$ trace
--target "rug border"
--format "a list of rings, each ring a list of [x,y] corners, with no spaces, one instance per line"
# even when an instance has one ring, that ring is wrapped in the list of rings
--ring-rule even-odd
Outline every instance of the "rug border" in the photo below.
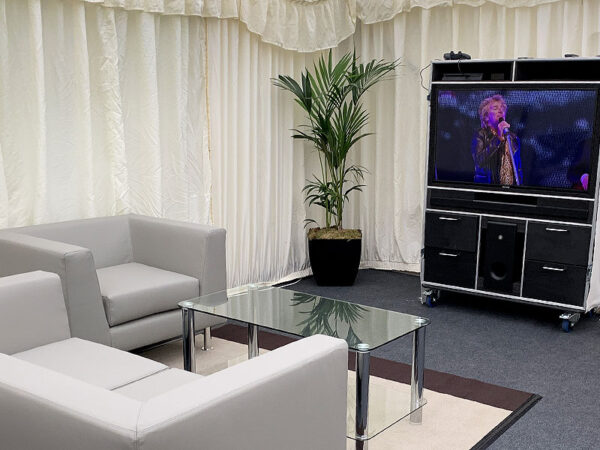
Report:
[[[542,396],[532,393],[528,400],[515,410],[494,428],[476,444],[470,450],[485,450],[515,423],[538,402],[542,399]]]
[[[474,379],[428,369],[425,369],[424,378],[424,387],[435,392],[445,394],[513,412],[517,410],[527,403],[533,393],[518,390],[484,382]],[[401,383],[410,384],[411,366],[405,363],[372,356],[371,361],[371,375]],[[264,328],[259,330],[259,344],[261,348],[272,350],[299,339],[298,337],[279,333]],[[213,336],[235,341],[247,345],[247,327],[236,323],[229,323],[213,330]],[[348,369],[354,371],[355,359],[349,351]]]

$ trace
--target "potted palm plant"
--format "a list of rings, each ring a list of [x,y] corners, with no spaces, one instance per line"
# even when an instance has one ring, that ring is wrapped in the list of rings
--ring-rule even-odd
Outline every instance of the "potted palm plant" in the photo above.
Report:
[[[325,211],[325,226],[312,228],[308,231],[309,257],[315,279],[318,285],[350,285],[354,283],[360,262],[362,233],[359,229],[343,229],[343,210],[351,192],[362,190],[366,169],[360,165],[350,164],[347,160],[348,153],[358,141],[371,133],[362,132],[369,119],[362,100],[364,93],[392,72],[399,63],[373,60],[365,65],[360,64],[355,54],[347,53],[334,66],[330,50],[327,59],[323,54],[316,62],[312,72],[307,69],[301,75],[300,82],[287,75],[280,75],[272,81],[276,86],[293,93],[295,102],[305,111],[307,122],[294,130],[293,138],[305,140],[313,145],[319,157],[321,172],[313,176],[304,187],[305,199],[310,205],[317,205]],[[308,224],[317,222],[313,220],[307,220]]]

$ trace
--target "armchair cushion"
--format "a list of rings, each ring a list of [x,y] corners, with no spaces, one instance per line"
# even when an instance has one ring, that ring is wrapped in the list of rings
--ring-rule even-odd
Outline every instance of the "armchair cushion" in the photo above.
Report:
[[[116,389],[115,392],[126,396],[132,399],[143,402],[193,381],[200,379],[203,376],[175,368],[171,368],[157,373]]]
[[[111,327],[120,324],[154,314],[176,309],[178,302],[199,296],[199,284],[198,279],[138,263],[130,263],[98,269],[97,274],[107,318]]]
[[[167,369],[166,365],[110,347],[77,338],[71,338],[61,341],[52,343],[23,352],[14,354],[14,357],[63,374],[95,386],[112,390]]]

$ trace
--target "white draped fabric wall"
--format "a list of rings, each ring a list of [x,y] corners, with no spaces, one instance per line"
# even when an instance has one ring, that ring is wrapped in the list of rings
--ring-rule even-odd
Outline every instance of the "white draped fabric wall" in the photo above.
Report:
[[[421,87],[421,69],[450,49],[461,49],[477,58],[512,58],[522,56],[559,57],[565,53],[595,55],[600,53],[600,2],[569,1],[546,4],[532,8],[508,8],[489,3],[477,8],[467,6],[419,8],[399,14],[392,20],[370,25],[358,25],[356,33],[333,51],[338,56],[355,48],[364,62],[372,58],[402,59],[394,80],[380,83],[367,98],[371,119],[368,129],[376,134],[367,138],[354,150],[353,159],[369,169],[364,192],[353,194],[346,211],[345,226],[362,228],[363,234],[362,267],[419,271],[428,119],[427,91]],[[317,217],[316,211],[304,211],[300,192],[316,161],[310,150],[292,141],[290,129],[301,122],[300,110],[288,95],[271,86],[270,79],[281,73],[296,75],[319,54],[301,54],[264,43],[239,21],[208,19],[208,37],[210,127],[213,176],[213,220],[228,230],[228,254],[230,283],[236,285],[251,281],[267,281],[307,273],[307,253],[302,220],[306,217]],[[423,85],[428,86],[428,70],[423,72]]]
[[[71,0],[0,0],[0,226],[15,226],[80,218],[133,212],[203,222],[209,221],[210,176],[206,111],[205,58],[205,22],[198,17],[166,16],[101,7]]]
[[[248,10],[246,0],[224,2],[92,0],[83,8],[79,0],[0,0],[0,227],[133,211],[219,225],[228,229],[228,274],[230,287],[253,281],[273,281],[308,269],[303,219],[318,216],[315,210],[306,210],[300,191],[316,162],[313,154],[300,143],[292,141],[290,129],[301,122],[303,116],[287,94],[273,87],[269,79],[283,73],[296,75],[319,54],[290,51],[268,43],[271,34],[287,39],[281,30],[255,29],[257,12]],[[378,85],[367,99],[371,116],[369,131],[376,132],[356,148],[352,158],[369,169],[365,191],[354,195],[346,211],[345,226],[363,229],[363,266],[418,271],[419,265],[425,158],[427,145],[427,92],[421,88],[420,70],[450,49],[462,50],[478,58],[557,57],[569,52],[587,56],[600,55],[600,0],[461,2],[452,6],[411,7],[417,5],[450,4],[435,0],[429,2],[387,1],[369,9],[374,0],[359,0],[349,13],[375,23],[367,25],[350,20],[354,33],[333,51],[337,56],[355,47],[360,58],[402,59],[395,78]],[[290,42],[277,42],[288,48],[297,48],[298,30],[288,21]],[[145,3],[158,8],[156,15],[100,5],[142,8]],[[314,42],[302,42],[303,47],[323,48],[313,32]],[[274,3],[269,0],[269,8],[257,10],[272,19]],[[183,11],[160,10],[160,4],[184,7]],[[236,18],[228,19],[176,15],[180,13]],[[309,7],[311,2],[281,2]],[[209,10],[189,10],[198,3]],[[428,84],[428,70],[423,71],[424,85]]]
[[[213,215],[214,223],[228,230],[228,281],[233,287],[249,282],[277,280],[308,267],[303,224],[306,218],[301,190],[307,173],[304,169],[304,153],[301,144],[292,140],[290,129],[302,119],[299,111],[292,107],[290,98],[272,85],[271,78],[280,73],[299,73],[313,59],[308,55],[289,51],[264,43],[237,20],[207,19],[208,46],[208,89],[213,187]]]

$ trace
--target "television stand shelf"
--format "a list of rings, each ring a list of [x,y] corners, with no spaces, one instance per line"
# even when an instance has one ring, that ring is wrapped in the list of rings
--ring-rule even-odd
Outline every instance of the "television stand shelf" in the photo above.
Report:
[[[421,269],[422,302],[432,307],[443,291],[473,294],[483,299],[492,298],[530,304],[560,310],[561,329],[568,332],[582,315],[600,306],[600,264],[594,264],[594,248],[597,240],[598,180],[598,151],[600,144],[600,58],[568,58],[564,59],[542,59],[442,61],[432,61],[430,128]],[[504,121],[510,124],[509,131],[503,131],[499,124]],[[510,154],[512,160],[508,176],[505,168]],[[497,107],[491,113],[484,100]],[[502,99],[491,100],[494,95]]]

